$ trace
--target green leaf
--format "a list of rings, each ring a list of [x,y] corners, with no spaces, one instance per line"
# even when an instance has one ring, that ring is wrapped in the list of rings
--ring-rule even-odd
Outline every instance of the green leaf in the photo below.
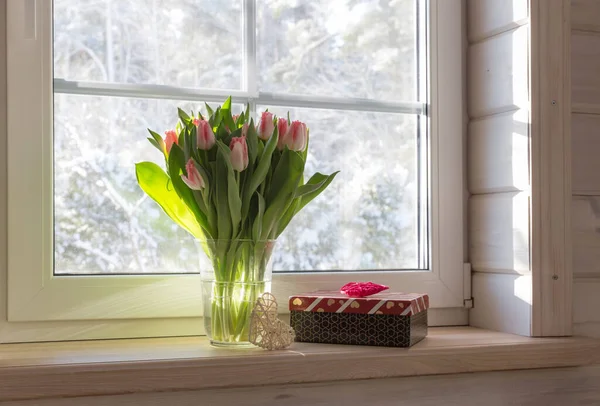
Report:
[[[267,142],[264,147],[262,155],[251,180],[249,191],[251,196],[258,187],[265,179],[269,168],[271,164],[271,159],[273,152],[277,146],[278,138],[277,128],[276,128],[273,135]]]
[[[254,220],[254,223],[252,227],[252,237],[254,241],[258,241],[260,238],[262,230],[262,225],[263,217],[265,209],[265,202],[263,196],[258,192],[256,192],[257,199],[258,203],[258,209],[257,214]]]
[[[221,108],[221,113],[222,119],[224,123],[229,129],[230,131],[234,131],[236,128],[235,124],[232,117],[231,106],[231,97],[228,97],[224,103]]]
[[[183,181],[180,175],[185,172],[185,159],[184,154],[180,147],[174,144],[171,149],[168,160],[168,172],[175,190],[177,193],[195,216],[200,225],[207,233],[209,237],[213,235],[213,231],[210,226],[206,214],[201,211],[195,198],[193,192]]]
[[[166,214],[177,224],[187,231],[196,238],[201,239],[206,235],[196,220],[195,216],[175,191],[167,174],[157,165],[151,162],[142,162],[136,164],[136,175],[138,183],[142,190],[161,207]]]
[[[279,219],[283,217],[285,211],[292,202],[294,198],[295,191],[302,176],[304,167],[304,163],[300,155],[296,152],[285,149],[283,153],[276,171],[275,171],[269,192],[270,197],[267,201],[267,208],[264,216],[261,236],[262,240],[270,237],[272,231],[276,231],[277,227],[276,225]]]
[[[326,182],[327,182],[330,176],[335,176],[335,174],[329,176],[317,172],[313,175],[305,185],[299,186],[295,193],[295,197],[298,198],[302,196],[312,192],[318,189]]]
[[[300,197],[300,203],[295,213],[297,213],[305,206],[327,188],[327,187],[333,180],[339,172],[339,170],[328,176],[323,181],[323,174],[317,173],[311,177],[305,186],[308,188],[302,189],[306,192],[301,195],[299,194],[297,195],[302,197]],[[308,186],[318,184],[317,188],[309,190]]]
[[[214,112],[212,108],[206,103],[205,104],[205,105],[207,112],[209,116],[213,116]]]
[[[288,180],[290,176],[294,176],[298,173],[300,177],[302,176],[304,169],[304,162],[301,156],[298,152],[289,150],[286,146],[283,152],[277,166],[274,170],[272,179],[271,179],[269,192],[266,201],[270,202],[287,187],[289,187]],[[295,192],[297,185],[296,183],[293,190],[286,190],[285,193],[291,193]]]
[[[225,240],[232,238],[232,227],[230,210],[228,200],[228,169],[226,159],[227,159],[219,148],[217,151],[215,177],[215,189],[216,187],[215,201],[217,216],[217,229],[218,239]],[[221,142],[217,140],[217,144],[218,146]]]
[[[249,165],[254,165],[257,157],[258,149],[258,136],[255,129],[253,120],[252,118],[248,127],[247,136],[247,145],[248,149]]]
[[[232,224],[232,239],[236,236],[240,226],[241,220],[241,214],[242,202],[239,193],[239,187],[236,180],[234,171],[230,157],[231,153],[230,149],[221,142],[218,142],[217,145],[219,150],[218,153],[222,155],[224,161],[227,167],[227,186],[228,200]]]
[[[292,202],[286,210],[284,214],[278,222],[275,232],[275,238],[279,237],[279,235],[283,232],[290,222],[296,213],[300,203],[300,199],[294,198]]]
[[[178,108],[178,115],[181,120],[185,125],[186,126],[192,121],[188,114],[180,108]]]
[[[151,144],[157,148],[160,152],[164,154],[164,151],[158,143],[153,138],[149,137],[147,138]]]

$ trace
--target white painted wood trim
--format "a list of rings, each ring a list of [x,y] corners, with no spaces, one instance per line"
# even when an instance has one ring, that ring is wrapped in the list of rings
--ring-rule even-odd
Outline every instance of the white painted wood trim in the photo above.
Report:
[[[528,12],[529,0],[467,0],[468,29],[468,38],[471,43],[477,42],[513,29],[528,23]]]
[[[570,205],[571,201],[571,60],[570,47],[571,41],[570,0],[531,0],[531,70],[530,74],[531,92],[531,169],[532,173],[531,244],[533,285],[532,310],[532,335],[537,336],[563,336],[572,334],[572,282]]]

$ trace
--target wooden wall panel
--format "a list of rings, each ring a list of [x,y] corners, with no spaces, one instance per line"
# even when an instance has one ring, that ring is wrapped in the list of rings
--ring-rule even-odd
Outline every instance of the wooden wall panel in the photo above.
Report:
[[[596,337],[600,338],[600,278],[590,279],[581,279],[577,278],[574,282],[573,291],[574,325],[574,332],[588,336]]]
[[[527,336],[531,334],[531,304],[532,298],[531,275],[518,275],[483,273],[475,272],[472,279],[474,298],[474,306],[470,314],[470,325],[472,326]]]
[[[468,165],[469,189],[470,193],[477,194],[524,190],[529,188],[529,119],[527,110],[517,110],[508,113],[491,116],[481,119],[470,121],[468,134]]]
[[[572,133],[573,173],[572,177],[573,187],[573,194],[596,195],[600,195],[600,115],[586,114],[572,114]],[[600,70],[598,74],[600,77]]]
[[[571,42],[572,50],[572,99],[574,104],[587,104],[596,106],[600,105],[600,34],[596,33],[573,33]]]
[[[472,196],[470,203],[469,238],[470,259],[473,270],[481,272],[497,272],[523,274],[530,273],[529,232],[529,197],[527,192],[513,192],[479,195]]]
[[[573,30],[583,30],[600,32],[600,1],[596,0],[572,0],[571,16],[572,26]]]
[[[531,0],[531,58],[530,63],[531,111],[531,266],[533,275],[532,332],[534,336],[567,336],[572,334],[572,291],[571,192],[572,188],[571,139],[571,51],[570,0]]]
[[[526,23],[528,18],[528,0],[468,0],[467,4],[468,32],[468,38],[470,42],[478,41],[486,38],[517,27]]]
[[[516,109],[517,108],[528,108],[528,26],[523,26],[516,29],[506,32],[470,46],[468,56],[468,95],[469,117],[475,118]]]
[[[573,261],[573,269],[574,277],[593,276],[600,278],[600,196],[574,196],[572,202],[572,227]]]

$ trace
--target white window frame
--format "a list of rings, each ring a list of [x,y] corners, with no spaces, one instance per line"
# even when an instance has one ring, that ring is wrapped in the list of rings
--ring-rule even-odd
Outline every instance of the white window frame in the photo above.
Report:
[[[73,84],[53,80],[52,59],[52,2],[48,0],[7,0],[7,110],[8,160],[8,323],[0,333],[0,342],[193,334],[202,334],[199,275],[83,276],[54,276],[53,271],[53,169],[52,125],[53,115],[53,82],[57,91],[116,95],[110,84],[88,83]],[[470,277],[464,279],[463,156],[463,16],[461,0],[430,0],[430,104],[426,106],[416,103],[385,103],[322,97],[307,97],[259,93],[251,83],[246,91],[202,91],[201,101],[221,101],[230,93],[235,101],[277,105],[305,107],[354,109],[358,102],[363,110],[401,112],[414,112],[426,108],[430,118],[430,222],[430,271],[393,272],[274,273],[273,291],[285,307],[285,298],[294,293],[317,289],[338,288],[340,284],[352,280],[375,280],[402,291],[423,291],[430,294],[432,308],[459,308],[470,295]],[[162,98],[180,98],[187,91],[189,98],[198,99],[198,91],[156,86],[118,85],[123,95]],[[253,55],[256,45],[253,40],[245,40],[245,51]],[[250,18],[244,28],[246,37],[254,31],[254,19]],[[244,70],[249,76],[257,69],[251,57]],[[246,10],[254,14],[255,0],[245,0]]]

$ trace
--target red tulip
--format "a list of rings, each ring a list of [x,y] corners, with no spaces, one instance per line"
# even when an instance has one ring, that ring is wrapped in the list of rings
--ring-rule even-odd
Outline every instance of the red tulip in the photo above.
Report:
[[[272,113],[266,111],[262,113],[260,121],[258,126],[258,130],[257,132],[260,139],[267,141],[272,135],[274,130],[273,115]]]
[[[204,120],[198,120],[197,129],[197,147],[202,150],[209,150],[215,145],[216,141],[215,136],[211,127],[208,121]]]
[[[169,130],[165,132],[166,136],[164,140],[165,147],[165,151],[167,155],[169,154],[173,144],[178,144],[178,139],[176,131],[173,130]]]
[[[186,164],[186,168],[187,176],[182,174],[181,178],[188,187],[193,190],[201,190],[205,187],[205,183],[202,177],[196,167],[194,160],[190,158]]]
[[[245,136],[231,138],[232,139],[230,143],[231,155],[231,162],[234,170],[240,172],[247,168],[249,162],[246,138]]]
[[[290,150],[299,151],[303,151],[306,147],[308,135],[307,128],[305,124],[299,121],[293,121],[290,126],[288,130],[283,137],[280,148],[281,150],[285,144]]]
[[[287,133],[288,129],[288,122],[287,120],[283,118],[279,118],[277,121],[278,135],[279,136],[278,141],[278,147],[281,151],[282,150],[284,145],[283,143],[284,135]]]

